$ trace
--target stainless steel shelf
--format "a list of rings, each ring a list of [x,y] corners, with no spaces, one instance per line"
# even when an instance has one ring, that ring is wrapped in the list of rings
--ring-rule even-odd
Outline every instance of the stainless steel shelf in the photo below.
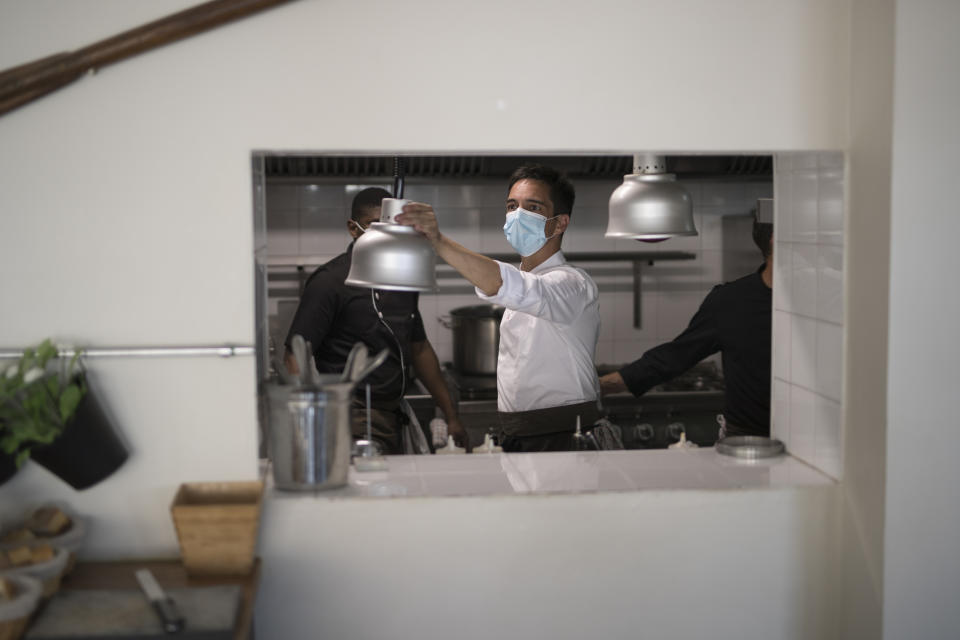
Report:
[[[220,346],[180,346],[158,347],[110,347],[79,349],[83,357],[182,357],[213,356],[230,357],[255,355],[255,347],[246,345],[224,345]],[[14,349],[0,349],[0,359],[15,359],[22,356],[23,351]],[[76,349],[59,349],[59,357],[72,357],[76,354]]]

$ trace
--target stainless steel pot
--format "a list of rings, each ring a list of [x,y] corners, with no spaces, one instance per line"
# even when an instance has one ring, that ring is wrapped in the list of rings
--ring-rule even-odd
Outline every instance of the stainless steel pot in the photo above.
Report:
[[[449,318],[441,318],[441,322],[453,331],[453,362],[455,370],[466,375],[492,375],[496,374],[500,334],[499,327],[505,308],[498,305],[486,304],[455,308],[451,311]]]

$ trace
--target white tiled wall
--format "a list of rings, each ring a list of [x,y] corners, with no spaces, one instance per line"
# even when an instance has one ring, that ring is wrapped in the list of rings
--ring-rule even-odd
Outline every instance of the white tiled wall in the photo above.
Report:
[[[842,475],[841,403],[844,311],[843,302],[844,158],[841,152],[782,154],[775,156],[774,198],[775,208],[772,435],[783,440],[791,453],[837,479]]]
[[[628,262],[580,263],[596,280],[601,292],[600,306],[602,323],[596,363],[619,364],[638,358],[648,349],[680,334],[712,286],[744,275],[760,266],[762,258],[750,239],[751,211],[759,197],[772,197],[773,185],[767,181],[720,181],[682,182],[693,198],[695,219],[700,235],[651,244],[605,238],[608,199],[620,181],[584,180],[576,182],[577,196],[571,223],[563,242],[564,252],[591,251],[684,251],[696,254],[694,260],[657,262],[642,267],[642,327],[633,327],[632,265]],[[343,251],[350,241],[345,225],[354,193],[370,185],[391,189],[391,184],[328,185],[267,184],[268,243],[273,271],[284,269],[276,264],[306,264],[308,271]],[[513,253],[502,232],[506,186],[502,179],[424,184],[408,180],[403,196],[435,205],[442,231],[465,246],[486,253]],[[420,306],[427,334],[442,362],[452,360],[452,333],[439,320],[454,308],[481,303],[468,283],[443,264],[438,267],[440,291],[421,295]],[[273,299],[271,313],[277,313],[277,299]]]

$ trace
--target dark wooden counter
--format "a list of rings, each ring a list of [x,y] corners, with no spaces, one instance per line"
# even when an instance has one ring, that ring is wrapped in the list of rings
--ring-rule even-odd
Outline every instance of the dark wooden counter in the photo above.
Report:
[[[238,611],[233,634],[234,640],[247,640],[252,637],[252,622],[255,599],[260,577],[261,562],[258,557],[251,572],[244,576],[208,576],[200,577],[188,575],[180,560],[78,562],[72,572],[62,580],[61,590],[102,589],[140,589],[134,574],[137,569],[146,568],[153,573],[158,582],[164,589],[226,585],[238,585],[242,587],[241,605]]]

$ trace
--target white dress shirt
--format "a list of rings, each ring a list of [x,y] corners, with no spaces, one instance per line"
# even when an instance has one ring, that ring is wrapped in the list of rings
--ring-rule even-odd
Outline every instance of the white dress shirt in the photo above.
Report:
[[[486,296],[477,288],[479,298],[507,307],[500,325],[500,340],[497,375],[498,409],[504,412],[515,412],[569,405],[595,400],[599,395],[599,382],[594,363],[594,357],[600,326],[598,287],[586,272],[567,263],[559,251],[531,271],[525,272],[509,264],[498,262],[503,283],[497,294]]]

